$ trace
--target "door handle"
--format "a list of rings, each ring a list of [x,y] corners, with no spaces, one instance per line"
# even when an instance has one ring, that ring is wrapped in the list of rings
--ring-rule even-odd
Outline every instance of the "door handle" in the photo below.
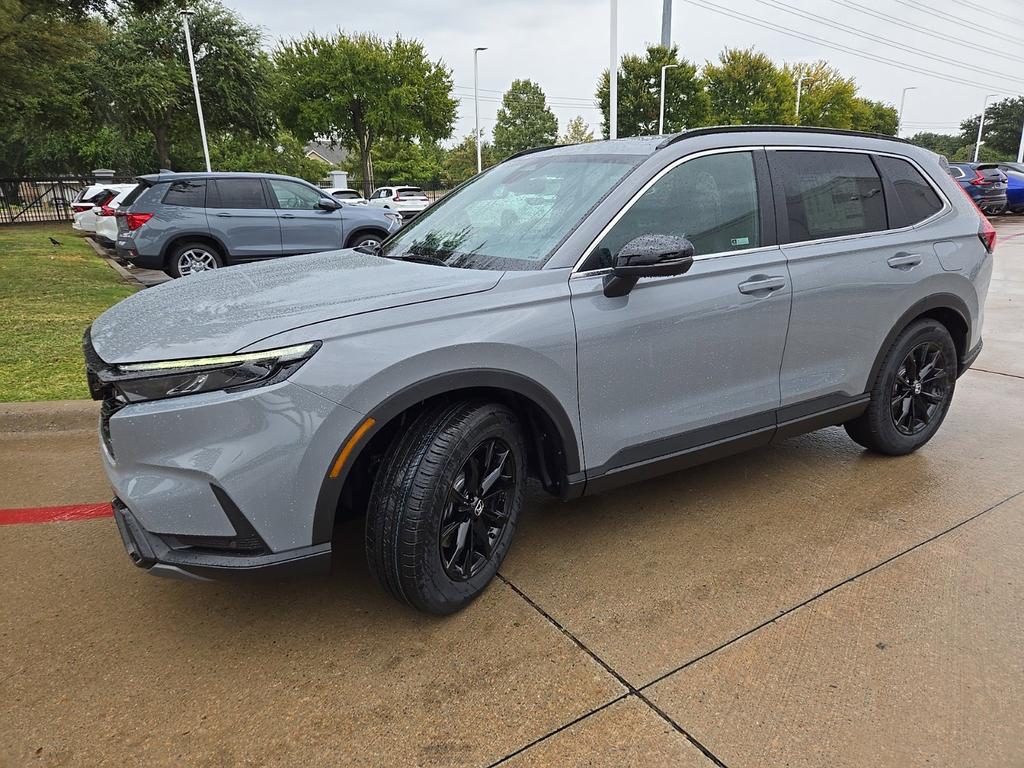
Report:
[[[917,253],[898,253],[887,260],[888,266],[892,268],[907,271],[922,263],[922,256]]]
[[[295,214],[284,213],[286,214],[281,214],[281,218],[291,219],[295,218]]]
[[[755,295],[759,294],[766,295],[771,292],[778,290],[784,287],[786,283],[785,279],[780,276],[772,276],[756,275],[749,280],[739,284],[738,289],[741,293],[749,295]]]
[[[232,214],[225,212],[222,211],[215,214],[217,217],[226,218],[231,217]]]

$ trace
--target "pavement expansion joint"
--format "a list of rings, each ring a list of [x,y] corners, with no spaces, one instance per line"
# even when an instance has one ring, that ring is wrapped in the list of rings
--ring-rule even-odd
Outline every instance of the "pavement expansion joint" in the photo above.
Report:
[[[1024,376],[1017,374],[1008,373],[979,368],[972,367],[970,370],[976,371],[982,373],[1020,379],[1024,379]]]
[[[620,683],[628,692],[586,713],[509,754],[491,765],[497,765],[623,699],[634,696],[660,718],[681,735],[719,768],[728,768],[725,764],[707,748],[658,707],[624,677],[557,620],[535,601],[499,572],[496,576],[546,620]]]

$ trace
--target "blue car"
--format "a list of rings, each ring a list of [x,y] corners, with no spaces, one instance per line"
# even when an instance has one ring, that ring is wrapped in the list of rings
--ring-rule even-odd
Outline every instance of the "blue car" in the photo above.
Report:
[[[999,169],[998,164],[985,164],[965,163],[950,163],[948,169],[949,173],[971,197],[977,207],[985,214],[1000,214],[1007,208],[1007,178],[1005,173]]]
[[[996,168],[1004,173],[1007,177],[1007,211],[1014,213],[1024,213],[1024,163],[1008,162],[1000,163],[983,163],[978,166],[979,170],[984,170]]]

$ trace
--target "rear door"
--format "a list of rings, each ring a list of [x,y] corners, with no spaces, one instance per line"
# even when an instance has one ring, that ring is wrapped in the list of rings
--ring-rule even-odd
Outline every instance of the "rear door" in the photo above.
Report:
[[[780,399],[779,376],[792,297],[785,259],[775,240],[774,214],[763,151],[746,149],[712,153],[686,159],[663,172],[602,236],[578,272],[569,280],[577,334],[579,399],[589,479],[644,465],[707,443],[742,435],[766,443],[771,436]],[[609,298],[603,294],[603,281],[618,249],[634,238],[646,234],[687,236],[695,246],[695,263],[685,275],[641,280],[628,296]]]
[[[255,259],[279,256],[282,252],[280,227],[277,212],[267,198],[261,178],[220,178],[210,180],[207,193],[207,216],[210,233],[225,245],[231,257],[239,259]]]
[[[914,303],[917,283],[942,271],[927,228],[912,228],[944,209],[944,201],[913,164],[902,158],[875,156],[865,152],[777,148],[768,153],[779,211],[779,232],[793,284],[792,314],[781,372],[781,406],[794,418],[807,412],[845,405],[867,392],[869,372],[886,336],[902,314]],[[887,175],[884,186],[879,169]]]
[[[276,207],[281,229],[282,251],[289,255],[341,249],[345,243],[341,209],[327,210],[318,206],[324,195],[306,184],[280,179],[267,179],[268,188]]]

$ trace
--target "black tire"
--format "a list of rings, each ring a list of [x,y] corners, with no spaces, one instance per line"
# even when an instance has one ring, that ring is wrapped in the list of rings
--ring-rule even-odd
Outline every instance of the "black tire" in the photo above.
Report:
[[[955,389],[958,361],[955,345],[946,327],[936,320],[922,319],[911,324],[897,338],[886,355],[870,393],[870,405],[861,416],[844,424],[846,431],[853,440],[868,449],[886,455],[904,455],[915,451],[930,440],[941,425],[948,411]]]
[[[514,413],[503,405],[479,401],[463,401],[426,411],[388,449],[375,479],[368,507],[365,545],[370,568],[383,586],[397,598],[425,612],[444,616],[459,610],[481,594],[496,573],[509,549],[522,503],[525,488],[526,454],[522,433]],[[461,495],[470,501],[477,497],[472,490],[472,464],[478,465],[490,455],[499,474],[489,487],[505,522],[498,528],[490,526],[498,515],[453,501]],[[499,465],[500,455],[487,454],[488,446],[508,453]],[[490,551],[486,557],[474,550],[474,532],[481,549]],[[452,552],[451,563],[444,562],[448,552]],[[460,540],[463,557],[456,556]],[[448,536],[442,536],[442,523],[448,530]],[[483,528],[488,532],[485,538],[478,536]],[[481,502],[492,494],[480,493]],[[468,522],[456,522],[467,515]]]
[[[374,232],[365,232],[356,235],[349,242],[347,247],[352,248],[372,243],[379,247],[385,238],[385,234]]]
[[[189,241],[173,247],[167,256],[167,267],[164,271],[173,278],[179,278],[189,276],[196,273],[224,267],[224,258],[218,249],[208,243],[199,241]],[[196,268],[189,269],[186,263],[188,261],[194,262]],[[191,259],[185,255],[190,253],[195,254],[196,258]],[[204,263],[205,267],[201,269],[197,268],[200,263]]]

